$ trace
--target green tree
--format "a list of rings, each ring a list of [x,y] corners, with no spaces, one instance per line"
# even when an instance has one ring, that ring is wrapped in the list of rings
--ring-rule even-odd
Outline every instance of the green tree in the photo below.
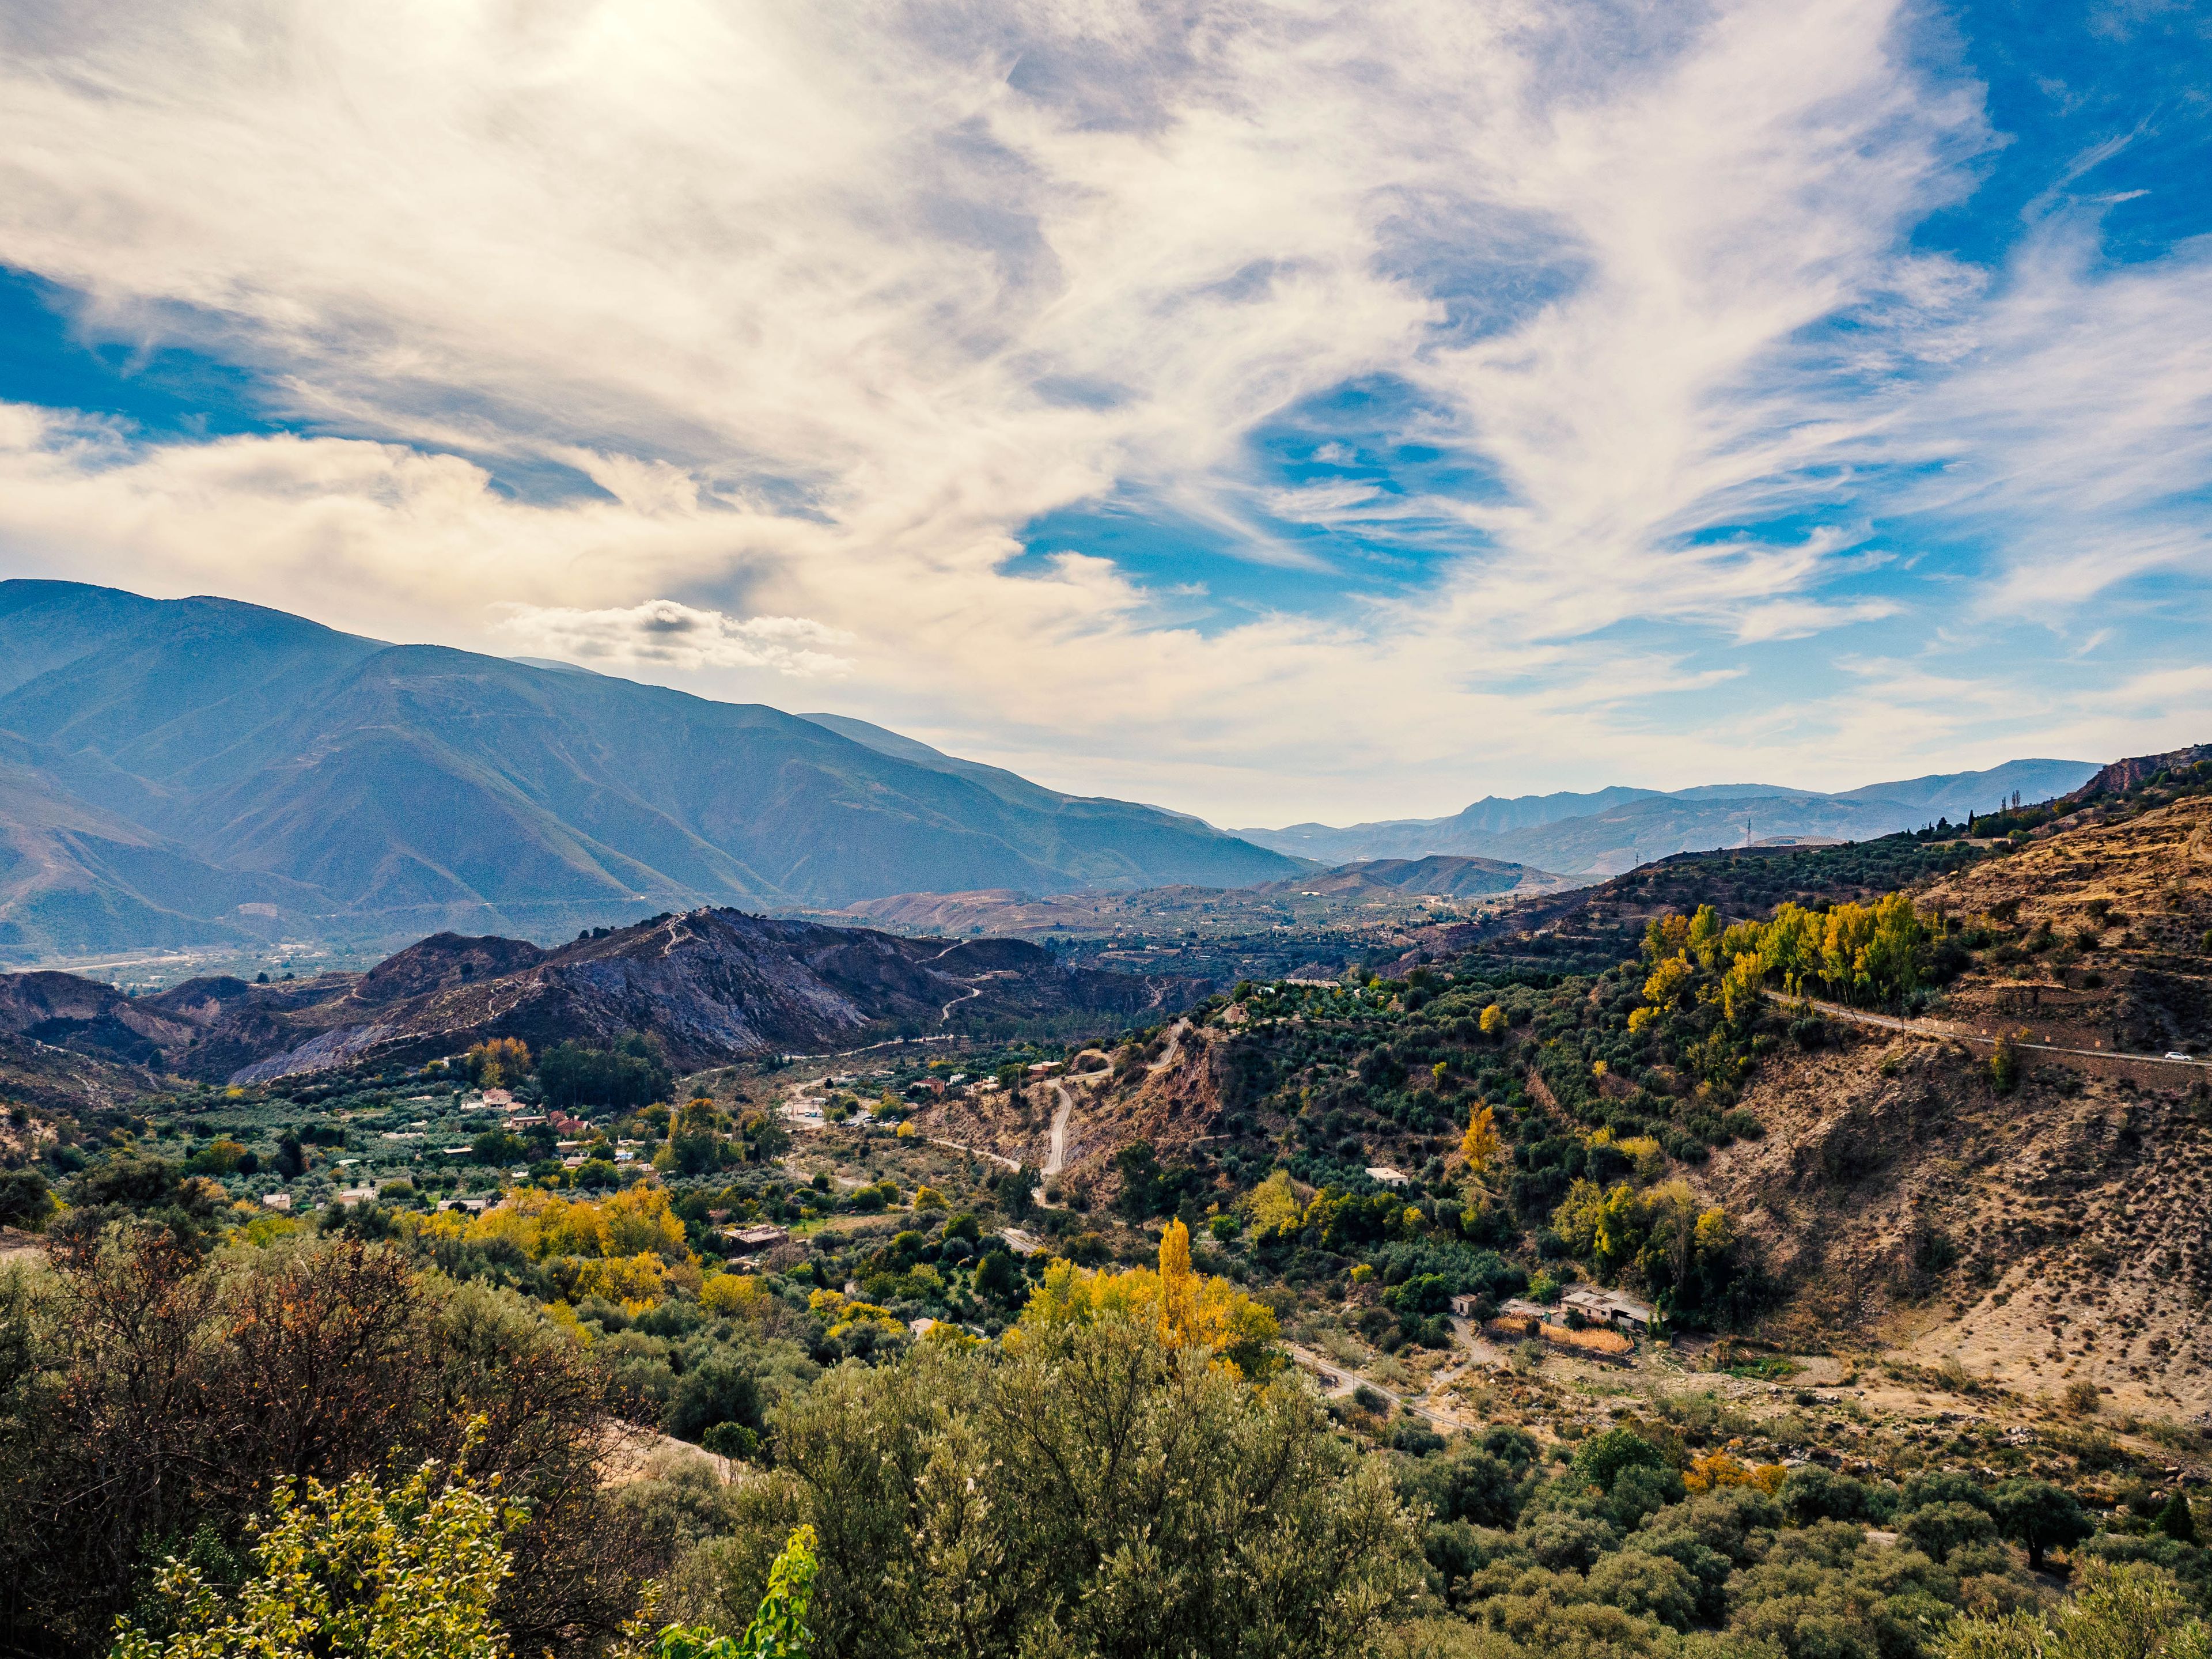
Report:
[[[496,1659],[505,1644],[491,1617],[494,1600],[511,1566],[504,1536],[525,1517],[455,1470],[446,1473],[434,1459],[392,1491],[363,1474],[331,1488],[313,1479],[278,1486],[271,1499],[271,1521],[254,1543],[259,1574],[228,1596],[210,1584],[198,1567],[172,1558],[155,1580],[170,1633],[158,1637],[126,1617],[119,1619],[111,1659]]]
[[[1964,1545],[1995,1540],[1998,1527],[1984,1510],[1970,1503],[1953,1501],[1923,1505],[1905,1516],[1898,1528],[1902,1534],[1936,1561],[1946,1561],[1954,1550]]]
[[[1609,1494],[1621,1474],[1630,1468],[1663,1468],[1668,1467],[1663,1455],[1651,1443],[1626,1427],[1615,1427],[1585,1440],[1575,1453],[1573,1465],[1578,1475]]]
[[[53,1225],[88,1241],[97,1237],[109,1223],[134,1218],[166,1227],[179,1241],[196,1245],[208,1243],[217,1227],[217,1217],[225,1200],[222,1189],[211,1181],[184,1175],[179,1166],[158,1158],[124,1152],[107,1157],[79,1175],[70,1186],[71,1210]]]
[[[1988,1073],[1993,1091],[1999,1095],[2008,1095],[2017,1088],[2021,1078],[2021,1064],[2017,1048],[2009,1036],[2001,1034],[1996,1039],[1987,1065]]]
[[[666,1097],[672,1075],[649,1038],[632,1032],[620,1038],[610,1050],[565,1040],[545,1051],[538,1060],[538,1076],[549,1104],[566,1108],[588,1104],[631,1110]]]
[[[974,1284],[977,1293],[1000,1303],[1007,1302],[1014,1296],[1021,1282],[1021,1277],[1012,1257],[1002,1249],[987,1251],[979,1261],[974,1273]]]
[[[1416,1535],[1381,1457],[1363,1458],[1335,1437],[1316,1400],[1303,1388],[1249,1382],[1214,1364],[1205,1348],[1169,1346],[1152,1313],[1100,1310],[1091,1320],[1024,1327],[1002,1357],[920,1344],[890,1365],[842,1364],[775,1419],[776,1469],[747,1486],[748,1519],[673,1572],[689,1614],[730,1629],[759,1592],[773,1545],[802,1520],[817,1528],[822,1567],[811,1613],[816,1659],[942,1653],[997,1659],[1034,1654],[1173,1654],[1182,1659],[1265,1654],[1291,1659],[1370,1652],[1414,1579]]]
[[[2195,1544],[2199,1540],[2194,1518],[2188,1498],[2183,1492],[2176,1490],[2155,1518],[2156,1526],[2168,1536],[2180,1543]]]
[[[493,1127],[481,1133],[471,1141],[471,1154],[478,1164],[497,1167],[504,1166],[526,1157],[528,1148],[520,1138],[510,1131]]]
[[[661,1632],[652,1650],[652,1659],[806,1659],[814,1638],[805,1624],[817,1571],[815,1529],[805,1524],[793,1531],[771,1567],[768,1590],[741,1638],[717,1636],[708,1626],[688,1628],[672,1625]]]
[[[2031,1569],[2040,1570],[2047,1548],[2069,1548],[2089,1536],[2094,1528],[2077,1499],[2063,1487],[2048,1481],[2021,1480],[2006,1482],[1991,1494],[1995,1518],[2002,1533],[2025,1545]]]
[[[2016,1613],[2002,1618],[1966,1617],[1954,1620],[1935,1644],[1939,1659],[2212,1659],[2212,1628],[2191,1613],[2173,1577],[2159,1568],[2136,1564],[2112,1566],[2093,1562],[2085,1565],[2076,1592],[2050,1613]]]
[[[0,1224],[34,1232],[41,1230],[57,1208],[45,1176],[36,1170],[0,1170]]]

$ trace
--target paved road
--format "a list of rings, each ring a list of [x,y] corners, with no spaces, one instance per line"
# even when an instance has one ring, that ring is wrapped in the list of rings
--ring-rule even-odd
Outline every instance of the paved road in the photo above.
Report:
[[[1954,1040],[1994,1048],[1996,1038],[1967,1030],[1948,1022],[1885,1016],[1825,1001],[1791,998],[1776,991],[1763,993],[1771,1001],[1791,1007],[1802,1001],[1824,1015],[1882,1029],[1943,1040]],[[2191,1059],[2176,1060],[2162,1054],[2133,1053],[2115,1049],[2084,1048],[2029,1041],[2014,1041],[2015,1048],[2201,1070],[2212,1062]]]
[[[880,1049],[906,1047],[920,1044],[950,1042],[959,1040],[954,1034],[908,1038],[896,1038],[851,1049],[808,1054],[794,1052],[782,1054],[779,1058],[793,1063],[803,1060],[833,1059],[874,1052]]]

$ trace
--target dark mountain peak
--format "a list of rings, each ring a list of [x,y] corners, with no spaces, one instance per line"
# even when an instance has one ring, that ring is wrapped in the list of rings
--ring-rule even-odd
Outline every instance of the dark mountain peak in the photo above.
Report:
[[[21,1036],[54,1020],[89,1021],[111,1013],[130,1000],[113,987],[62,972],[41,971],[0,976],[0,1032]]]
[[[776,1049],[822,1050],[895,1034],[933,1035],[963,1030],[966,1024],[1098,1012],[1103,1025],[1152,1008],[1177,1010],[1210,989],[1203,980],[1065,970],[1048,951],[1017,939],[911,939],[878,931],[769,918],[726,907],[672,913],[546,952],[518,940],[441,935],[420,942],[356,980],[329,976],[319,1000],[278,1009],[264,986],[231,1008],[188,1054],[171,1054],[193,1074],[250,1082],[365,1063],[420,1064],[489,1037],[519,1037],[536,1050],[568,1038],[605,1046],[629,1030],[651,1033],[678,1066],[702,1066]]]
[[[466,937],[451,933],[436,933],[383,961],[360,979],[351,992],[356,1000],[374,1006],[461,986],[478,979],[497,978],[536,965],[548,952],[526,941],[495,936]]]

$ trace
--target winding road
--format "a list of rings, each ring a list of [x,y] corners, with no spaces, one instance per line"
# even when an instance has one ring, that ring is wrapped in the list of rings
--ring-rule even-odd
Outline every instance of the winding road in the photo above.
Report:
[[[961,1152],[970,1156],[990,1160],[1012,1170],[1017,1170],[1021,1167],[1018,1162],[1005,1156],[955,1140],[936,1137],[921,1137],[928,1144]]]
[[[1048,1179],[1059,1174],[1066,1164],[1066,1132],[1073,1108],[1073,1095],[1063,1081],[1054,1078],[1051,1084],[1057,1095],[1057,1103],[1051,1125],[1047,1158],[1041,1172]]]
[[[1952,1040],[1994,1048],[1997,1038],[1966,1030],[1948,1022],[1882,1015],[1826,1001],[1791,997],[1771,989],[1764,993],[1769,1000],[1786,1007],[1807,1006],[1826,1017],[1936,1040]],[[2013,1046],[2020,1049],[2201,1070],[2212,1062],[2194,1059],[2176,1059],[2168,1055],[2132,1053],[2118,1049],[2087,1048],[2016,1039]]]

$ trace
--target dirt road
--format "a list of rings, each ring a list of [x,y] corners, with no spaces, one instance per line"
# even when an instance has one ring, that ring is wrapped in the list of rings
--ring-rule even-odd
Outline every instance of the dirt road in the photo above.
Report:
[[[1048,1179],[1059,1174],[1066,1164],[1066,1132],[1073,1108],[1073,1095],[1062,1080],[1055,1079],[1050,1083],[1057,1096],[1057,1103],[1052,1121],[1047,1158],[1041,1173]]]
[[[1454,1413],[1440,1412],[1412,1401],[1387,1387],[1362,1377],[1298,1344],[1285,1342],[1285,1348],[1297,1363],[1314,1370],[1338,1387],[1323,1392],[1348,1393],[1358,1386],[1365,1386],[1389,1401],[1421,1418],[1443,1431],[1455,1431],[1472,1426],[1470,1421]]]
[[[1190,1028],[1188,1019],[1179,1019],[1170,1030],[1168,1045],[1158,1060],[1152,1063],[1147,1069],[1153,1074],[1166,1070],[1175,1063],[1180,1055],[1180,1045],[1184,1035]]]
[[[1949,1022],[1882,1015],[1826,1001],[1788,997],[1782,993],[1769,991],[1764,994],[1770,1000],[1784,1006],[1808,1006],[1826,1017],[1937,1040],[1952,1040],[1993,1048],[1997,1038],[1970,1030]],[[2014,1047],[2021,1050],[2069,1054],[2203,1071],[2212,1061],[2098,1048],[2085,1048],[2030,1041],[2015,1041]]]

